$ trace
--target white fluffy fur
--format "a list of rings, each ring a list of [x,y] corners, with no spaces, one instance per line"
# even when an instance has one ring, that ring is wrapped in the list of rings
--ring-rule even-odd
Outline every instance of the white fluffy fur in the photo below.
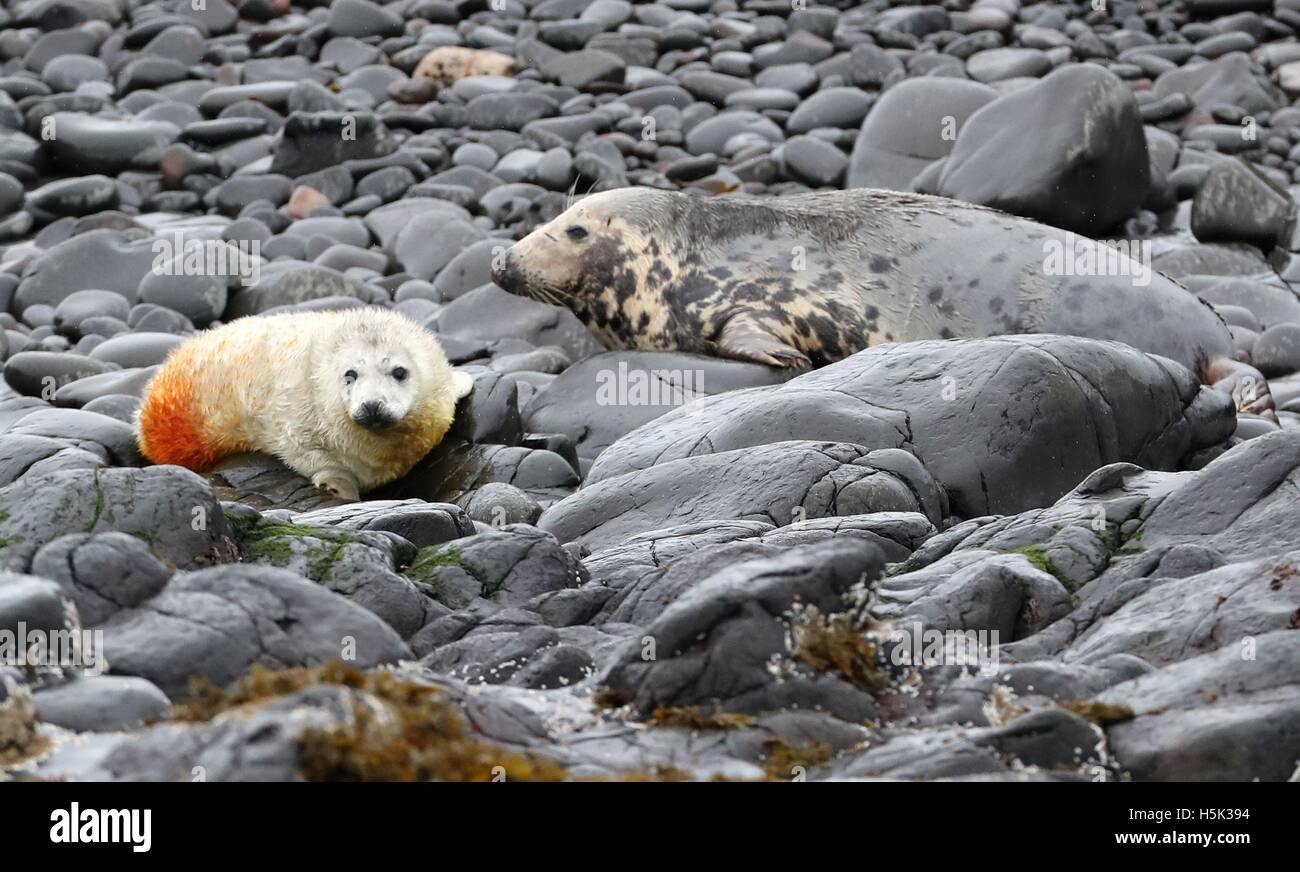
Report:
[[[467,374],[453,371],[432,334],[399,313],[371,306],[344,310],[297,313],[239,319],[198,336],[174,350],[150,388],[178,385],[178,393],[188,384],[201,415],[205,435],[234,450],[257,450],[273,454],[318,486],[349,499],[401,476],[443,437],[452,420],[457,400],[470,392],[473,382]],[[375,430],[361,425],[364,403],[371,403],[392,425]],[[393,377],[399,367],[408,373],[403,381]],[[148,453],[146,432],[140,442]],[[172,368],[170,383],[162,377]]]

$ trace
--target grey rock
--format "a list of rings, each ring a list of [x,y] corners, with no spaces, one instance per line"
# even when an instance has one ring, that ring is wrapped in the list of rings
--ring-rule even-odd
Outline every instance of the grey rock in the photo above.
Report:
[[[870,698],[837,675],[816,675],[805,669],[794,669],[780,681],[774,673],[773,660],[791,665],[786,614],[798,603],[827,613],[845,610],[844,594],[858,582],[878,575],[884,563],[878,550],[867,543],[840,542],[794,549],[775,558],[742,562],[709,577],[671,605],[645,628],[644,637],[628,640],[613,664],[596,677],[612,701],[631,704],[639,713],[648,714],[660,706],[719,705],[723,710],[749,712],[770,710],[797,701],[808,707],[819,706],[849,721],[871,716],[874,709]],[[647,640],[653,640],[653,657],[646,658]]]
[[[88,175],[50,182],[27,194],[26,209],[40,222],[49,222],[61,217],[79,217],[113,209],[119,205],[119,191],[116,183],[112,178],[102,175]]]
[[[102,732],[134,729],[144,726],[147,722],[164,720],[170,708],[170,701],[154,684],[142,678],[112,675],[91,675],[71,680],[61,685],[38,691],[33,697],[41,720],[76,732]]]
[[[503,244],[498,238],[486,238],[473,243],[455,255],[438,273],[432,284],[433,288],[437,295],[434,299],[438,301],[455,299],[470,291],[491,283],[490,268],[492,260]]]
[[[1238,160],[1228,160],[1217,163],[1209,169],[1193,200],[1191,214],[1191,228],[1197,239],[1206,242],[1247,242],[1267,251],[1271,249],[1283,233],[1288,220],[1295,213],[1295,205],[1289,196],[1248,164]]]
[[[686,354],[654,352],[607,352],[591,356],[568,368],[524,409],[524,424],[530,431],[563,433],[574,439],[579,456],[588,464],[618,438],[661,415],[700,396],[720,394],[746,387],[778,383],[789,377],[788,373],[765,366]]]
[[[1030,48],[996,48],[979,52],[969,58],[967,62],[967,70],[971,78],[982,83],[986,83],[1021,77],[1040,77],[1052,69],[1051,60],[1045,52]]]
[[[6,173],[0,173],[0,216],[7,216],[18,210],[23,204],[25,195],[22,183],[12,176]]]
[[[134,168],[149,170],[156,169],[163,150],[178,138],[180,130],[176,125],[159,121],[120,120],[69,112],[56,112],[50,115],[55,133],[49,144],[57,161],[72,173],[114,173]]]
[[[484,231],[475,225],[467,222],[449,220],[446,216],[435,213],[418,214],[398,235],[393,244],[396,258],[406,272],[418,279],[432,280],[459,254],[471,245],[486,238]]]
[[[294,178],[331,167],[349,160],[377,158],[393,153],[397,147],[390,133],[374,114],[363,112],[345,113],[335,112],[295,112],[289,116],[282,133],[282,139],[272,162],[271,171]]]
[[[779,386],[736,391],[673,410],[619,440],[599,457],[587,477],[588,488],[609,478],[700,454],[738,450],[793,439],[848,441],[871,448],[904,448],[913,452],[948,492],[955,513],[968,518],[1050,504],[1098,466],[1124,459],[1156,468],[1174,468],[1188,452],[1220,442],[1235,425],[1227,397],[1199,386],[1185,370],[1115,343],[1064,337],[1020,336],[978,340],[878,346]],[[924,372],[953,379],[949,401]],[[1089,438],[1078,439],[1080,428],[1087,426]],[[1062,443],[1078,447],[1062,454]]]
[[[403,22],[401,17],[383,6],[364,0],[335,0],[330,6],[328,25],[331,32],[337,36],[350,37],[389,37],[400,36],[403,31]]]
[[[790,549],[830,541],[862,540],[880,549],[883,558],[896,562],[907,558],[935,529],[923,515],[915,513],[880,512],[871,514],[800,521],[780,528],[764,521],[710,521],[667,528],[635,536],[618,545],[596,551],[583,561],[593,580],[583,591],[592,594],[592,611],[582,619],[590,624],[623,623],[645,626],[688,591],[713,574],[740,562],[781,555]]]
[[[121,394],[107,394],[90,400],[80,407],[87,411],[91,411],[117,419],[129,424],[133,422],[136,413],[140,404],[140,397]],[[56,403],[58,398],[56,393]]]
[[[163,592],[138,607],[120,612],[105,625],[105,650],[115,673],[148,678],[172,699],[187,695],[189,679],[200,676],[223,687],[257,664],[273,668],[328,662],[353,652],[352,664],[361,667],[393,662],[410,654],[395,632],[370,612],[291,572],[262,566],[222,566],[174,575]]]
[[[599,343],[570,310],[522,299],[490,284],[460,296],[441,310],[434,319],[433,326],[438,333],[465,339],[483,338],[494,339],[509,337],[522,339],[536,346],[556,345],[564,349],[571,359],[577,361],[603,350]]]
[[[1164,97],[1176,93],[1186,94],[1191,98],[1198,114],[1208,114],[1210,107],[1219,104],[1237,106],[1249,114],[1278,109],[1284,102],[1284,97],[1267,79],[1254,73],[1249,57],[1245,53],[1235,52],[1204,64],[1173,69],[1158,76],[1151,90],[1156,97]]]
[[[584,50],[558,55],[540,66],[540,70],[546,78],[557,81],[562,85],[583,90],[595,82],[622,83],[627,65],[623,59],[607,51],[595,50]]]
[[[799,95],[792,91],[779,88],[755,88],[730,92],[725,98],[724,104],[727,108],[744,109],[758,111],[769,109],[788,111],[794,110],[800,103]]]
[[[98,626],[122,609],[136,606],[160,592],[174,571],[159,560],[145,540],[122,532],[111,531],[102,533],[75,533],[61,536],[42,546],[32,557],[30,572],[58,582],[66,597],[75,603],[83,625],[87,627]]]
[[[361,503],[352,503],[300,513],[293,516],[294,524],[330,526],[353,530],[394,533],[418,548],[438,544],[472,534],[474,527],[468,515],[456,506],[415,500],[401,501],[367,500]]]
[[[98,446],[76,447],[62,440],[39,436],[7,435],[0,449],[0,486],[11,484],[21,476],[30,474],[35,478],[45,473],[71,469],[90,470],[97,468],[107,460],[107,452]]]
[[[154,366],[161,363],[172,349],[184,341],[184,337],[171,333],[151,332],[139,330],[108,339],[94,348],[90,355],[92,359],[125,368],[134,368]]]
[[[535,524],[542,512],[540,504],[518,488],[505,483],[491,482],[473,491],[462,502],[466,514],[475,521],[499,527],[508,524]]]
[[[50,400],[56,396],[57,390],[80,379],[105,373],[114,368],[110,364],[71,352],[31,351],[19,351],[4,362],[4,379],[8,386],[20,394]]]
[[[1274,325],[1263,331],[1255,342],[1252,351],[1251,362],[1267,377],[1286,375],[1300,370],[1300,323],[1288,322]]]
[[[1292,629],[1265,633],[1251,638],[1254,656],[1243,656],[1244,647],[1230,639],[1220,648],[1115,686],[1096,697],[1101,704],[1128,707],[1136,717],[1108,728],[1108,744],[1118,764],[1138,780],[1173,781],[1286,781],[1293,777],[1297,749],[1294,728],[1300,709],[1300,695],[1293,680],[1300,662],[1300,638]]]
[[[1217,308],[1219,304],[1238,305],[1255,315],[1263,329],[1285,322],[1300,324],[1300,298],[1291,289],[1278,283],[1258,282],[1245,279],[1210,277],[1192,279],[1183,277],[1187,284],[1202,300],[1207,300]]]
[[[0,627],[10,639],[16,638],[21,624],[31,631],[51,633],[77,629],[73,611],[58,585],[46,579],[6,571],[0,573]],[[7,642],[6,664],[13,657],[12,643]]]
[[[179,567],[190,567],[203,560],[229,559],[233,554],[233,531],[207,483],[195,473],[175,466],[107,469],[63,468],[36,475],[25,475],[0,489],[0,540],[9,548],[35,549],[68,533],[95,532],[115,530],[146,538],[159,554]],[[72,414],[71,410],[51,410]]]
[[[464,208],[449,202],[428,197],[406,197],[393,203],[371,210],[363,220],[367,227],[385,250],[392,251],[394,242],[403,229],[407,227],[415,217],[423,213],[435,213],[446,219],[456,219],[468,222],[473,217]]]
[[[476,130],[505,130],[520,131],[527,123],[557,114],[559,106],[554,100],[542,94],[530,93],[507,93],[503,94],[485,94],[474,99],[467,105],[469,126]]]
[[[53,324],[61,332],[70,336],[80,335],[80,324],[87,318],[101,316],[113,317],[125,321],[129,314],[131,305],[130,301],[120,294],[111,291],[93,290],[85,290],[72,293],[61,301],[55,308]]]
[[[1066,662],[1094,660],[1115,653],[1134,654],[1159,667],[1225,646],[1238,647],[1238,641],[1290,628],[1300,586],[1300,552],[1293,551],[1281,556],[1241,562],[1182,577],[1171,577],[1149,583],[1147,589],[1075,639],[1065,658]],[[1215,616],[1211,624],[1204,621],[1207,614]]]
[[[228,277],[221,275],[187,274],[184,270],[172,269],[169,274],[165,271],[152,271],[143,278],[138,289],[139,301],[164,307],[185,316],[196,326],[205,327],[221,317],[228,300]]]
[[[575,542],[594,549],[619,543],[631,536],[675,524],[708,520],[765,520],[782,526],[796,520],[884,511],[922,512],[937,523],[946,512],[942,493],[915,457],[897,448],[874,451],[846,443],[789,441],[672,460],[645,469],[590,481],[582,490],[547,510],[537,524],[563,542]]]
[[[792,177],[813,187],[838,186],[843,180],[849,164],[847,156],[838,148],[820,139],[809,136],[795,136],[786,142],[782,148],[782,156],[787,171]]]
[[[780,128],[768,118],[748,110],[730,110],[719,114],[692,127],[687,134],[685,142],[686,150],[692,154],[699,155],[707,153],[722,154],[727,141],[741,134],[754,134],[771,143],[784,141],[784,135]]]
[[[522,524],[513,524],[422,550],[404,573],[439,601],[453,608],[464,608],[483,598],[504,605],[518,605],[540,594],[579,586],[586,578],[576,559],[545,532]]]
[[[493,633],[493,628],[475,628],[475,632],[437,647],[435,651],[421,660],[421,665],[435,674],[444,675],[473,684],[499,684],[507,682],[525,687],[538,686],[553,679],[558,687],[566,679],[576,685],[590,669],[592,659],[584,654],[567,669],[557,669],[553,659],[557,652],[572,651],[572,646],[559,646],[560,635],[556,630],[541,626],[529,626],[518,630],[512,626]]]
[[[550,450],[517,446],[467,444],[458,438],[447,438],[401,479],[374,492],[372,497],[387,499],[418,499],[439,502],[458,502],[468,493],[490,482],[504,482],[514,485],[534,498],[547,504],[572,491],[579,481],[577,473],[566,458]]]
[[[1074,65],[1059,69],[1036,84],[1003,96],[980,109],[968,119],[938,179],[936,193],[994,207],[1088,235],[1099,235],[1133,212],[1147,196],[1150,168],[1140,114],[1131,92],[1115,75],[1093,65]],[[1040,135],[1026,138],[1020,126],[1032,117]],[[1018,167],[1037,167],[1032,175],[1021,172]]]
[[[895,578],[882,604],[898,608],[882,608],[879,613],[907,624],[918,622],[926,629],[943,631],[954,630],[996,633],[999,640],[1010,641],[1034,634],[1072,611],[1070,591],[1054,576],[1031,565],[1025,557],[1017,554],[992,556],[973,562],[935,584],[918,588],[902,587],[903,576]]]
[[[922,78],[905,81],[888,90],[870,110],[854,145],[847,180],[848,187],[880,187],[908,191],[911,182],[923,169],[951,152],[961,130],[971,115],[998,96],[994,90],[980,83]]]
[[[74,292],[89,289],[99,289],[117,292],[133,303],[137,300],[137,288],[155,262],[150,240],[133,238],[116,230],[98,229],[83,233],[52,246],[34,260],[25,272],[15,294],[13,306],[17,312],[36,304],[56,305]]]
[[[4,431],[6,435],[29,435],[62,439],[79,447],[86,447],[95,452],[104,451],[112,462],[119,465],[128,465],[138,462],[140,458],[131,426],[113,418],[78,409],[58,408],[39,409],[9,425]]]
[[[834,87],[823,89],[802,102],[786,123],[786,131],[791,134],[805,133],[816,128],[830,127],[845,128],[857,128],[866,116],[874,100],[872,96],[855,87]]]
[[[230,318],[263,313],[277,307],[291,305],[329,297],[347,297],[365,300],[368,296],[360,283],[334,270],[321,266],[290,260],[268,263],[261,268],[259,280],[246,287],[239,287],[230,298],[225,316]]]
[[[396,572],[399,550],[409,551],[409,546],[400,546],[380,532],[363,531],[340,526],[305,526],[300,515],[292,527],[266,519],[254,525],[243,525],[240,531],[240,548],[247,561],[288,570],[350,600],[381,618],[405,639],[426,623],[426,600],[413,584]]]

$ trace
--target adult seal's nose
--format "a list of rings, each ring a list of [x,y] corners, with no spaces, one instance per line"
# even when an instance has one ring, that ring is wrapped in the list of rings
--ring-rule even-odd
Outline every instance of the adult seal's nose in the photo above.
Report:
[[[490,270],[491,279],[500,287],[511,292],[515,292],[524,285],[524,274],[508,250],[498,258],[494,258]]]

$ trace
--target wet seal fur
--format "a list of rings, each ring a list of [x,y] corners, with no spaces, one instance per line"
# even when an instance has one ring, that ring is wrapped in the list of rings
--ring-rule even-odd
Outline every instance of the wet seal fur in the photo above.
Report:
[[[360,493],[397,479],[440,442],[452,423],[457,401],[473,389],[470,375],[452,370],[433,335],[400,313],[371,306],[343,310],[295,313],[243,318],[197,335],[174,348],[146,388],[135,421],[136,438],[143,455],[155,463],[180,465],[202,472],[227,455],[254,451],[272,454],[320,488],[345,499],[359,499]]]
[[[625,188],[588,196],[511,247],[493,266],[493,280],[508,291],[571,309],[608,348],[697,352],[778,366],[822,366],[879,343],[1028,333],[1054,333],[1117,341],[1178,361],[1207,381],[1211,362],[1231,360],[1234,346],[1228,328],[1212,307],[1164,275],[1151,272],[1149,285],[1137,287],[1129,276],[1047,276],[1048,248],[1105,245],[1028,219],[940,197],[867,188],[779,197],[703,197],[650,188]]]

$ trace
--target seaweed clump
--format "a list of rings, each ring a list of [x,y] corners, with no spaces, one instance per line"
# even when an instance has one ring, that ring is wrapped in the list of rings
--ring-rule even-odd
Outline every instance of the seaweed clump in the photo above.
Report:
[[[658,706],[646,720],[648,724],[661,727],[675,727],[699,730],[723,730],[749,726],[755,723],[756,718],[750,714],[724,712],[715,708],[707,709],[697,706],[678,707]]]
[[[851,685],[870,694],[880,693],[889,686],[889,672],[879,662],[877,645],[870,636],[862,616],[853,610],[833,613],[823,613],[813,605],[795,610],[790,621],[790,655],[792,659],[806,665],[818,674],[837,673]]]
[[[48,739],[41,734],[38,727],[39,718],[29,690],[11,680],[6,680],[3,689],[7,696],[0,703],[0,765],[10,765],[44,752],[49,746]]]
[[[767,743],[767,755],[763,762],[763,768],[768,780],[777,781],[802,780],[808,769],[826,762],[835,757],[835,752],[828,744],[817,742],[810,742],[795,746],[779,740],[773,740]]]
[[[255,665],[250,675],[224,690],[203,679],[191,683],[191,700],[173,710],[172,720],[203,721],[221,713],[279,697],[319,684],[339,685],[355,692],[342,697],[346,715],[330,727],[306,727],[300,736],[299,774],[307,781],[567,781],[568,771],[554,761],[510,750],[470,735],[456,706],[436,687],[412,681],[388,670],[364,671],[336,662],[322,666],[271,670]]]
[[[1128,705],[1103,703],[1095,700],[1076,699],[1058,704],[1066,709],[1100,727],[1104,727],[1132,720],[1136,715]]]

